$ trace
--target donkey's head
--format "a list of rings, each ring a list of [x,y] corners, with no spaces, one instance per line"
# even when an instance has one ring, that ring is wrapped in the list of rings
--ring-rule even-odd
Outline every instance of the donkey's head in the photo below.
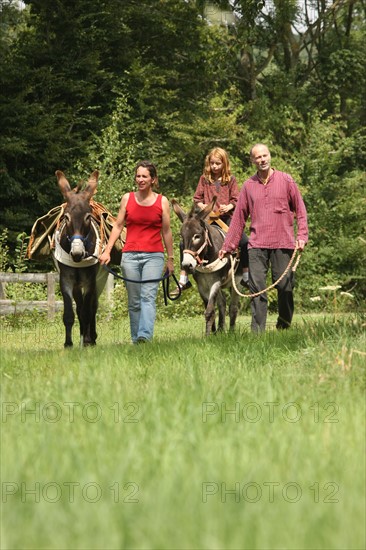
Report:
[[[198,210],[195,203],[187,215],[173,198],[172,203],[173,209],[182,222],[180,233],[183,247],[183,258],[181,267],[189,273],[193,273],[197,266],[201,264],[203,259],[208,253],[215,254],[210,236],[210,229],[205,220],[213,210],[216,202],[216,196],[203,210]]]
[[[91,225],[92,216],[91,212],[90,201],[96,190],[98,182],[99,172],[95,170],[90,176],[85,190],[81,191],[79,184],[73,191],[63,172],[57,170],[56,175],[60,190],[66,201],[66,205],[64,213],[65,223],[65,234],[69,244],[71,257],[76,262],[80,262],[83,258],[87,256],[86,245],[89,239],[93,238],[93,233]]]

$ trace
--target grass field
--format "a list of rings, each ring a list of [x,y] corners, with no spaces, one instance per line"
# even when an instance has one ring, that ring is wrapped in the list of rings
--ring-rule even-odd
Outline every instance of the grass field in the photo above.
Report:
[[[275,332],[272,319],[267,334],[257,337],[249,332],[249,318],[241,316],[237,332],[203,339],[203,318],[158,321],[153,344],[130,346],[127,321],[100,322],[97,348],[63,350],[63,328],[60,321],[21,323],[16,327],[3,323],[1,332],[2,400],[1,476],[2,484],[1,548],[6,549],[289,549],[365,549],[365,319],[357,315],[344,317],[298,316],[291,331]]]

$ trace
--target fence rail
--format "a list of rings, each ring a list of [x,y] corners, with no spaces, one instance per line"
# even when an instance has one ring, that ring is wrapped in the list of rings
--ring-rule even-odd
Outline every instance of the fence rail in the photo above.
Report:
[[[57,272],[47,273],[8,273],[0,272],[0,315],[13,314],[36,309],[39,310],[46,310],[50,319],[54,317],[56,311],[62,310],[64,302],[55,300],[55,286],[59,279],[59,275]],[[6,283],[40,283],[47,284],[47,300],[39,300],[21,301],[6,299]]]
[[[53,318],[56,312],[63,310],[63,301],[56,300],[55,295],[55,287],[59,280],[59,272],[41,273],[18,273],[0,272],[0,315],[14,314],[26,311],[36,310],[47,311],[49,320]],[[12,300],[6,298],[6,283],[42,283],[47,285],[47,300]],[[109,273],[105,287],[106,299],[109,304],[113,304],[114,277]]]

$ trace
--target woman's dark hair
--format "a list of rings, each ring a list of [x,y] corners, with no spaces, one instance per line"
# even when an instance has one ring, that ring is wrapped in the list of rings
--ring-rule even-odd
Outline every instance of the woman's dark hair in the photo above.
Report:
[[[151,162],[148,160],[143,160],[138,163],[135,168],[135,177],[139,167],[141,167],[145,168],[149,171],[150,175],[154,180],[153,184],[152,186],[157,188],[158,186],[158,178],[156,166]]]

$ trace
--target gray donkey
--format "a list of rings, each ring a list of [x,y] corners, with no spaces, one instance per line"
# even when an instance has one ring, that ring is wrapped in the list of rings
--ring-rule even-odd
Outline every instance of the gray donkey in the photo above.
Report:
[[[238,312],[239,302],[239,296],[232,287],[231,262],[227,257],[221,260],[217,257],[224,241],[225,234],[221,228],[216,225],[207,223],[210,214],[216,202],[216,196],[213,201],[202,210],[198,212],[195,204],[187,215],[175,200],[171,201],[175,212],[183,224],[180,231],[183,247],[183,256],[181,268],[192,275],[196,282],[199,293],[205,305],[206,336],[216,332],[215,312],[216,304],[218,308],[218,330],[224,330],[225,326],[226,302],[226,297],[222,289],[231,288],[231,295],[229,311],[230,329],[234,329]],[[236,273],[235,279],[238,286],[242,276],[242,267],[238,261],[235,269]]]

